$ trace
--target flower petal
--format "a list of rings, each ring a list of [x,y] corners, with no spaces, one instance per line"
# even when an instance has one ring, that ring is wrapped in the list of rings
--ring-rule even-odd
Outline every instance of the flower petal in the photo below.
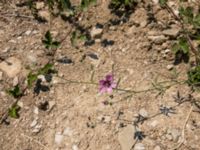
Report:
[[[112,83],[111,86],[112,88],[116,88],[117,84],[116,83]]]
[[[106,80],[109,81],[113,81],[113,79],[114,79],[112,74],[108,74],[107,76],[106,74]]]
[[[113,89],[110,87],[111,88],[107,88],[107,91],[109,94],[112,93]]]
[[[100,93],[105,93],[107,90],[107,88],[103,87],[102,86],[99,90]]]
[[[105,80],[100,80],[99,82],[100,86],[103,86],[105,82]]]

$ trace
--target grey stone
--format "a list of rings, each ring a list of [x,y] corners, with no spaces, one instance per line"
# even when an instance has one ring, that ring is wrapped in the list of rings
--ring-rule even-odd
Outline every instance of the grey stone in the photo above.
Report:
[[[22,67],[21,62],[20,60],[14,57],[11,57],[7,59],[7,60],[0,63],[0,70],[4,71],[8,76],[8,77],[12,78],[14,77],[19,73],[20,73]]]
[[[135,130],[134,126],[130,125],[129,125],[124,128],[123,129],[120,133],[119,131],[118,140],[121,146],[121,150],[130,150],[135,142],[134,137]]]

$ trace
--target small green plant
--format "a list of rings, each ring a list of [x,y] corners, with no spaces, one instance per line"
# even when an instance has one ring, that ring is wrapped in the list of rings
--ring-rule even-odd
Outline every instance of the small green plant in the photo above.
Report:
[[[19,118],[19,113],[20,107],[17,105],[12,106],[10,109],[9,107],[8,114],[11,118],[15,118],[15,119]]]
[[[43,43],[47,49],[55,48],[53,49],[55,49],[59,47],[60,46],[60,42],[56,41],[54,41],[51,34],[49,30],[48,30],[45,35],[44,41],[43,39],[42,41]]]
[[[168,0],[159,0],[159,5],[160,3],[161,7],[164,7],[166,4]]]
[[[63,11],[72,10],[72,5],[70,1],[71,0],[60,0],[59,2],[58,0],[59,8],[62,12]]]
[[[197,14],[195,14],[192,7],[188,7],[184,8],[185,7],[180,7],[179,10],[180,15],[184,22],[185,23],[189,23],[187,24],[193,25],[194,28],[198,28],[199,30],[200,26],[200,12]]]
[[[87,10],[87,9],[91,4],[95,4],[96,2],[96,0],[81,0],[81,5],[80,3],[81,10],[85,10],[83,11]]]
[[[189,54],[190,50],[190,47],[188,42],[186,38],[184,37],[180,37],[176,43],[172,46],[172,51],[175,55],[175,64],[179,63],[183,61],[186,63],[188,63],[190,56],[190,52]]]
[[[121,21],[125,22],[129,19],[131,14],[134,12],[135,8],[137,5],[137,1],[135,0],[111,0],[111,1],[108,7],[111,11],[111,13],[115,14],[120,19],[119,22]]]
[[[188,42],[186,38],[182,37],[178,39],[178,42],[173,45],[172,50],[175,54],[179,53],[179,52],[183,53],[187,55],[189,55],[189,47],[190,49]]]
[[[124,8],[129,9],[133,7],[136,3],[136,1],[134,0],[111,0],[111,4],[114,8],[115,9],[120,9]]]
[[[20,98],[23,94],[21,90],[20,89],[19,85],[16,85],[14,88],[7,90],[7,93],[15,98]]]
[[[56,72],[53,68],[53,64],[48,64],[50,63],[46,64],[43,68],[39,69],[36,73],[30,72],[27,77],[28,86],[29,88],[32,87],[33,83],[38,79],[38,77],[37,79],[38,75],[44,75],[44,76],[52,72]]]
[[[195,87],[200,86],[200,66],[196,66],[196,67],[191,69],[188,73],[188,81],[189,85],[195,86],[197,86]]]
[[[73,32],[72,32],[70,40],[71,40],[72,46],[76,46],[78,40],[85,41],[87,41],[88,40],[86,35],[85,35],[81,33],[77,30]]]

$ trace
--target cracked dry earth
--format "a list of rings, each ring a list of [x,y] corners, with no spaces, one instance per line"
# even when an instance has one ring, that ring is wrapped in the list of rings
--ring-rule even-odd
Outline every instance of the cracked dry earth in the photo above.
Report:
[[[112,95],[108,94],[99,94],[98,85],[80,83],[68,82],[69,80],[73,81],[90,82],[92,77],[96,84],[107,74],[112,72],[116,82],[120,80],[118,88],[129,90],[141,91],[154,88],[152,83],[156,83],[164,82],[164,86],[173,84],[173,80],[176,76],[174,68],[178,73],[176,80],[180,81],[186,79],[187,64],[181,64],[173,66],[173,56],[169,50],[175,38],[174,31],[171,35],[165,30],[172,29],[178,32],[180,30],[172,16],[165,10],[160,8],[156,2],[148,0],[139,4],[131,15],[129,21],[118,25],[111,25],[103,29],[101,38],[95,39],[95,44],[89,46],[85,46],[80,42],[76,48],[71,45],[69,31],[72,29],[69,23],[64,21],[60,18],[52,18],[50,30],[57,40],[63,40],[60,47],[57,49],[54,60],[64,57],[71,59],[73,63],[65,64],[54,61],[54,66],[58,73],[54,75],[50,85],[50,91],[46,92],[42,92],[38,95],[34,95],[32,90],[28,90],[18,103],[21,108],[19,119],[8,118],[9,125],[1,124],[0,129],[0,150],[132,150],[165,150],[172,149],[177,147],[181,150],[200,150],[200,145],[199,141],[200,135],[200,122],[198,110],[195,106],[190,114],[191,104],[188,102],[179,105],[173,100],[179,90],[181,97],[187,98],[190,93],[190,88],[184,84],[175,84],[163,91],[156,89],[139,93],[130,93],[123,91],[113,91]],[[46,54],[45,48],[41,41],[49,27],[49,23],[40,23],[32,17],[30,10],[26,7],[18,7],[15,5],[21,1],[9,1],[4,3],[0,2],[0,56],[5,59],[0,61],[0,71],[1,78],[0,89],[0,114],[2,115],[14,101],[12,97],[6,94],[5,90],[18,82],[24,82],[25,78],[31,69],[35,69],[45,65],[51,59]],[[96,23],[103,24],[108,22],[108,20],[115,17],[108,8],[109,1],[103,1],[99,0],[96,6],[91,8],[81,16],[81,22],[92,30]],[[160,113],[160,106],[169,108],[173,107],[172,113],[167,116]],[[134,123],[137,119],[138,114],[149,119],[135,127]],[[102,46],[101,41],[105,39],[114,41],[114,45]],[[9,61],[11,59],[16,70],[12,71],[11,66],[6,69],[5,60]],[[145,135],[137,139],[133,137],[136,131],[141,132]],[[46,102],[48,106],[47,110],[43,110],[38,107]],[[14,12],[31,17],[19,17],[13,16]],[[155,21],[149,21],[149,14],[154,14]],[[192,97],[199,99],[199,94],[195,92]],[[175,1],[171,1],[174,8],[177,8]],[[95,59],[90,54],[95,55]]]

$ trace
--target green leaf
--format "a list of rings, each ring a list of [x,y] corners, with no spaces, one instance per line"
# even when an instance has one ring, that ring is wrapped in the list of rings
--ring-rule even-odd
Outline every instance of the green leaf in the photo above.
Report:
[[[175,43],[172,47],[172,52],[175,54],[177,54],[180,49],[180,47],[178,43]]]
[[[53,9],[54,4],[54,0],[47,0],[48,7],[51,9]]]
[[[19,85],[16,85],[14,88],[7,91],[9,95],[13,96],[14,98],[18,98],[22,96],[22,93],[20,89]]]
[[[50,63],[47,64],[42,68],[38,71],[38,75],[44,75],[48,74],[51,69],[52,71],[53,64],[48,64]]]
[[[32,85],[37,79],[37,75],[36,74],[32,74],[32,72],[30,72],[27,78],[28,86],[29,88],[33,86]]]
[[[70,10],[72,8],[70,0],[62,0],[60,1],[62,9],[65,10]]]
[[[179,45],[184,54],[190,53],[189,52],[189,45],[186,38],[180,38],[179,41]]]
[[[193,20],[194,24],[194,25],[196,28],[200,28],[200,14],[199,14],[195,16]]]
[[[12,108],[10,108],[8,113],[11,118],[15,118],[15,119],[19,118],[19,113],[18,113],[20,109],[21,108],[17,105],[13,106]]]
[[[186,23],[193,23],[193,16],[194,18],[193,12],[193,8],[191,7],[185,7],[187,8],[180,7],[179,10],[180,15],[184,20]]]
[[[164,7],[166,4],[168,0],[159,0],[159,5],[160,3],[161,7]]]
[[[77,32],[75,31],[73,32],[72,32],[70,40],[71,40],[72,46],[75,46],[76,45],[77,37]]]
[[[86,41],[87,40],[87,36],[82,34],[83,35],[80,35],[79,39],[83,41]]]
[[[46,40],[50,43],[52,43],[52,37],[50,31],[48,30],[45,35]]]
[[[49,49],[50,48],[58,48],[60,46],[60,42],[56,41],[53,41],[52,35],[51,34],[49,30],[48,30],[45,35],[45,39],[43,40],[42,41],[45,46],[45,48]]]
[[[53,41],[55,42],[52,42],[52,48],[58,48],[59,47],[61,43],[57,41]]]
[[[200,66],[196,66],[196,67],[191,69],[188,73],[188,81],[189,85],[198,86],[200,86]]]
[[[81,9],[84,10],[88,10],[86,9],[90,6],[89,5],[96,3],[96,0],[81,0]]]

